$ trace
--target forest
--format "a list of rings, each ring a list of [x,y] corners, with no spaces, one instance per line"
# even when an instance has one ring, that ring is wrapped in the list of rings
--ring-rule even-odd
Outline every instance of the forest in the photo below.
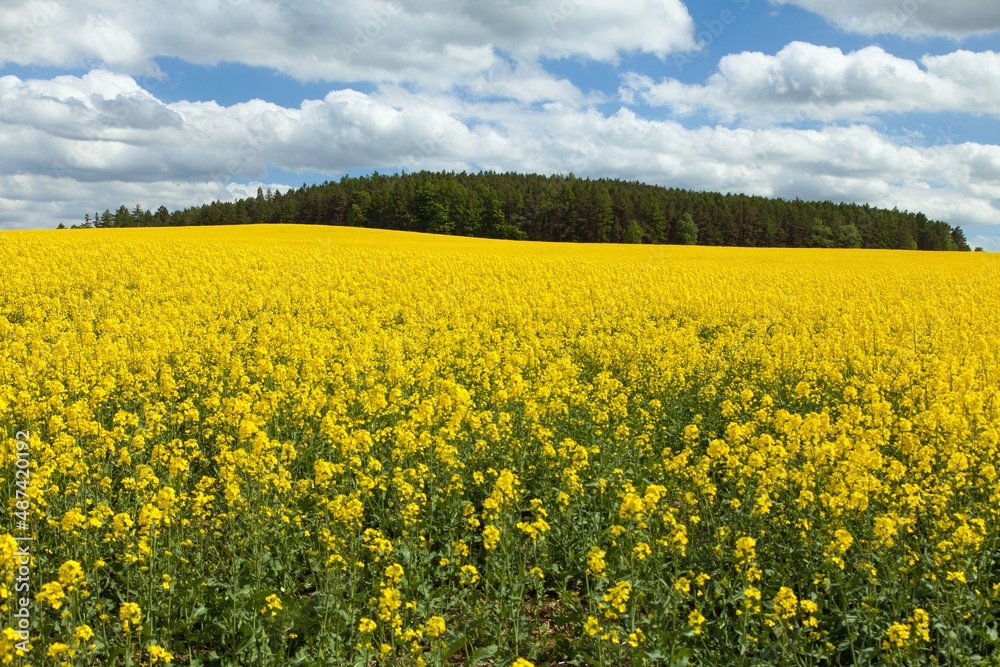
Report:
[[[83,223],[73,228],[235,225],[274,222],[361,227],[507,239],[597,243],[687,244],[764,247],[828,247],[939,250],[970,250],[962,228],[926,218],[925,214],[846,203],[820,202],[685,190],[620,180],[580,178],[574,176],[484,172],[478,173],[426,172],[351,177],[283,192],[257,190],[256,197],[230,202],[218,202],[171,212],[163,205],[154,212],[139,205],[85,215]]]

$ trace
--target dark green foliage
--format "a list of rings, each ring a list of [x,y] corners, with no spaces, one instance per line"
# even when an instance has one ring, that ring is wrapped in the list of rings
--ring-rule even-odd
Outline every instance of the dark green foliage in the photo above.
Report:
[[[614,209],[612,200],[607,188],[602,182],[596,182],[593,188],[591,196],[594,202],[593,211],[593,238],[596,242],[605,243],[612,241],[612,236],[615,225]]]
[[[952,229],[951,234],[953,243],[956,249],[962,251],[970,251],[971,249],[962,229],[956,226]]]
[[[901,248],[929,250],[970,250],[962,229],[917,214],[841,203],[775,199],[743,195],[691,191],[609,179],[579,179],[572,174],[549,176],[487,172],[478,174],[422,172],[345,178],[282,193],[258,190],[255,197],[233,202],[218,202],[170,213],[162,206],[155,212],[126,206],[89,217],[82,226],[115,227],[216,225],[278,222],[366,227],[509,239],[584,242],[698,243],[705,245],[754,246]]]
[[[645,210],[643,220],[643,226],[649,236],[651,243],[663,243],[666,241],[669,231],[668,223],[660,204],[654,200],[651,199],[645,202]]]
[[[833,246],[833,234],[828,224],[819,218],[815,218],[812,223],[810,229],[810,241],[809,245],[812,247],[827,248]]]
[[[424,184],[417,193],[417,223],[420,228],[432,233],[451,234],[455,231],[455,223],[450,219],[448,209],[442,196],[437,187],[432,184]]]
[[[844,225],[839,229],[836,235],[836,246],[846,248],[861,248],[863,242],[860,232],[855,224],[852,222]]]
[[[630,221],[628,228],[627,228],[623,237],[623,242],[627,244],[641,244],[643,241],[643,229],[637,220],[634,219]]]
[[[683,245],[696,245],[698,242],[698,228],[690,213],[685,212],[682,216],[678,223],[677,238],[678,242]]]

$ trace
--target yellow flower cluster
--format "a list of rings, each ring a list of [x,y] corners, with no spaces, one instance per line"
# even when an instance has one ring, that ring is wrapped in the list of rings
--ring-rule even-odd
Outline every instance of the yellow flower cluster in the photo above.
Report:
[[[119,616],[124,632],[137,631],[141,628],[140,624],[142,617],[141,609],[138,604],[131,602],[126,602],[121,605],[119,612]]]
[[[214,653],[225,664],[452,664],[459,659],[639,665],[664,646],[700,664],[724,664],[739,654],[751,665],[793,659],[834,665],[846,655],[953,665],[995,653],[985,629],[1000,615],[1000,473],[1000,261],[991,254],[939,255],[893,252],[526,244],[350,229],[252,227],[0,234],[0,463],[8,517],[30,497],[31,567],[22,564],[13,524],[0,529],[0,663],[15,660],[20,568],[30,569],[34,660],[161,664]],[[19,490],[16,432],[30,432],[29,476]]]

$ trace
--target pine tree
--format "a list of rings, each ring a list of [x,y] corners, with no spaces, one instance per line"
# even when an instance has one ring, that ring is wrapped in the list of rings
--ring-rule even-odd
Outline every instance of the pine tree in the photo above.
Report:
[[[454,232],[454,222],[450,219],[448,210],[443,202],[439,189],[434,184],[426,184],[418,190],[417,198],[418,224],[422,231],[428,231],[433,233],[450,234]]]

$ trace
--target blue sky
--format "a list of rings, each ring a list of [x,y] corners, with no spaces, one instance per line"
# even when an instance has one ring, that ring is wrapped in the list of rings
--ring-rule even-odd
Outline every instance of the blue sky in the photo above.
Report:
[[[324,0],[291,4],[276,0],[180,0],[169,4],[115,0],[13,0],[0,13],[0,228],[46,228],[121,204],[176,208],[251,194],[260,186],[280,189],[377,170],[488,169],[617,177],[702,190],[862,202],[916,211],[963,226],[971,243],[1000,251],[1000,4],[993,0],[688,0],[364,0]]]

